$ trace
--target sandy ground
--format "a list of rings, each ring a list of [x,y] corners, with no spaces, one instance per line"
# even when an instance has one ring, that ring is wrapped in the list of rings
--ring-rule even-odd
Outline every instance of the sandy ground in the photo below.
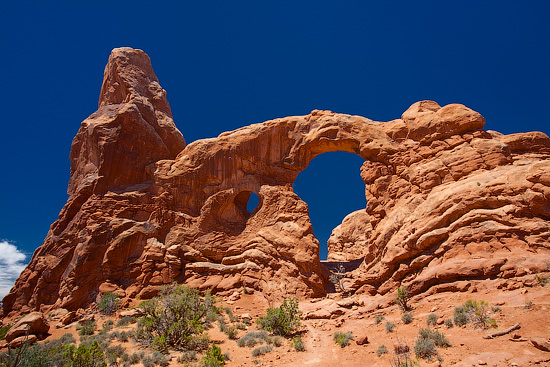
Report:
[[[431,313],[437,313],[439,324],[434,327],[445,334],[453,346],[446,348],[438,348],[442,361],[435,359],[431,361],[418,360],[419,366],[550,366],[550,353],[535,348],[528,340],[533,337],[540,337],[550,341],[550,285],[516,289],[509,291],[495,289],[489,281],[472,287],[473,291],[461,293],[440,293],[411,301],[413,321],[406,325],[401,321],[402,312],[392,301],[394,296],[378,297],[363,296],[354,298],[361,304],[346,308],[339,308],[327,319],[303,319],[299,333],[305,342],[306,350],[300,353],[290,347],[290,339],[284,339],[283,345],[260,357],[253,357],[251,353],[254,348],[238,347],[236,340],[231,340],[215,326],[207,332],[210,336],[230,358],[226,366],[393,366],[394,346],[400,343],[408,345],[414,360],[414,346],[420,329],[426,327],[427,316]],[[490,306],[497,306],[501,309],[492,316],[498,323],[497,329],[476,329],[471,326],[447,328],[442,322],[448,318],[452,319],[454,308],[469,299],[487,301]],[[223,306],[231,308],[235,315],[249,314],[253,320],[266,313],[269,302],[260,294],[241,294],[238,300],[223,302]],[[306,300],[299,303],[304,316],[318,309],[336,309],[334,302],[342,298],[334,294],[324,299]],[[349,346],[342,348],[332,340],[335,331],[352,332],[355,338],[364,335],[368,337],[368,344],[358,346],[354,340]],[[68,332],[79,338],[74,324],[67,328],[51,328],[51,334],[46,340],[56,339]],[[483,339],[488,334],[509,327],[520,322],[521,328],[506,335],[490,339]],[[130,341],[122,344],[130,354],[143,348]],[[182,352],[174,352],[169,366],[182,366],[176,359]],[[389,334],[385,329],[386,321],[397,324],[395,330]],[[377,357],[377,349],[384,344],[390,353]],[[247,330],[239,330],[239,337],[254,329],[256,324],[252,323]],[[374,322],[376,315],[383,315],[384,319],[379,325]],[[97,315],[97,323],[100,327],[107,318]],[[136,325],[132,325],[118,330],[130,330]]]

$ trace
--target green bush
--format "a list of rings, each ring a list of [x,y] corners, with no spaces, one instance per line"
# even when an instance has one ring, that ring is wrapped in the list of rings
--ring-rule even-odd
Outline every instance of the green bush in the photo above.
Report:
[[[333,340],[338,344],[339,344],[341,348],[348,346],[353,339],[353,335],[351,331],[345,333],[338,331],[333,335]]]
[[[252,356],[255,357],[256,357],[267,354],[273,350],[273,346],[271,345],[263,345],[263,346],[256,348],[252,351]]]
[[[434,313],[430,313],[427,318],[427,322],[426,320],[428,326],[435,326],[437,324],[438,316],[438,315]]]
[[[385,319],[385,317],[381,315],[376,315],[375,317],[374,324],[378,325],[379,324]]]
[[[16,365],[19,367],[38,367],[63,366],[72,367],[72,362],[74,357],[75,347],[73,344],[75,341],[71,334],[64,334],[61,338],[43,343],[43,344],[26,345],[21,348],[12,349],[4,353],[0,353],[0,366],[12,366]],[[19,359],[17,364],[14,362],[19,354]]]
[[[389,333],[393,332],[395,328],[395,324],[390,322],[387,322],[385,325],[385,329],[387,333]]]
[[[454,323],[458,326],[462,326],[471,323],[477,328],[487,329],[489,327],[496,327],[496,320],[489,317],[489,312],[488,303],[484,301],[480,301],[468,300],[463,305],[455,307],[454,314]]]
[[[384,354],[390,353],[385,345],[382,345],[378,347],[377,352],[376,352],[378,357],[382,356]]]
[[[135,336],[139,342],[150,345],[158,337],[164,337],[167,345],[171,347],[184,348],[194,345],[202,345],[204,337],[196,339],[216,317],[219,310],[216,306],[216,299],[208,293],[204,296],[199,295],[198,290],[182,285],[175,285],[167,287],[163,287],[159,296],[143,303],[142,306],[146,315],[139,320]]]
[[[302,339],[301,336],[296,336],[292,339],[291,344],[291,348],[293,348],[297,351],[305,351],[305,344]]]
[[[114,322],[111,320],[107,320],[103,323],[102,330],[98,333],[103,334],[104,334],[108,332],[113,329],[114,325]]]
[[[201,367],[217,367],[224,366],[226,357],[225,355],[221,353],[221,350],[213,341],[211,347],[206,351],[205,355],[201,361]]]
[[[98,304],[98,308],[101,313],[105,315],[110,316],[114,314],[118,309],[120,304],[120,300],[119,296],[111,292],[105,292],[102,296]]]
[[[129,360],[129,361],[131,365],[136,364],[140,362],[144,356],[144,352],[142,351],[138,352],[136,352],[130,355]]]
[[[413,318],[413,314],[410,312],[405,312],[404,314],[403,312],[401,319],[404,324],[410,324],[412,322]]]
[[[406,286],[399,286],[397,290],[397,296],[395,300],[398,306],[404,311],[408,311],[409,309],[408,301],[410,297],[410,295]]]
[[[300,318],[301,312],[298,307],[298,302],[296,299],[288,298],[289,299],[284,299],[280,307],[267,310],[267,315],[259,317],[257,321],[256,321],[260,328],[264,329],[276,335],[288,336],[300,327]]]

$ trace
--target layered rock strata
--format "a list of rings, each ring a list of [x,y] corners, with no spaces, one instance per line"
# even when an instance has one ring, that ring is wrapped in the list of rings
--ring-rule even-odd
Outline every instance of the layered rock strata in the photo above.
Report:
[[[292,190],[293,181],[315,156],[326,152],[343,151],[357,154],[365,160],[361,170],[368,207],[350,214],[334,231],[329,241],[329,259],[340,261],[363,259],[360,267],[348,274],[348,289],[359,292],[385,293],[404,283],[415,293],[476,279],[517,277],[534,272],[548,271],[550,261],[550,138],[539,132],[506,135],[484,130],[484,117],[461,104],[442,106],[428,100],[413,104],[399,119],[387,122],[317,110],[308,115],[276,119],[222,134],[216,138],[199,140],[188,145],[173,123],[169,105],[145,53],[125,47],[113,51],[106,68],[98,110],[83,122],[72,144],[68,202],[11,292],[3,300],[3,315],[62,307],[71,310],[90,305],[102,292],[113,291],[123,297],[152,297],[162,285],[176,281],[216,292],[226,292],[243,287],[252,288],[271,296],[292,295],[300,297],[320,296],[330,289],[327,271],[319,260],[319,244],[312,231],[307,205]],[[246,208],[250,193],[259,195],[259,204],[251,214]]]

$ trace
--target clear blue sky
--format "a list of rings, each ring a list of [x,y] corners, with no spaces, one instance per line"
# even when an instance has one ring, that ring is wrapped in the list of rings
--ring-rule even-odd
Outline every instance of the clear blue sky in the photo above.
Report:
[[[550,133],[548,114],[550,95],[550,3],[546,1],[414,1],[316,1],[186,1],[172,2],[156,1],[66,3],[11,1],[1,6],[0,21],[2,86],[0,99],[2,128],[0,237],[30,256],[41,243],[66,200],[71,142],[82,120],[95,111],[105,63],[112,48],[126,46],[143,49],[149,54],[162,86],[166,89],[176,123],[188,142],[272,118],[309,113],[313,109],[328,109],[338,112],[361,115],[383,121],[398,118],[409,105],[419,100],[432,99],[441,104],[462,103],[482,113],[487,121],[486,128],[507,133],[536,130]],[[333,182],[328,185],[328,191],[306,199],[313,211],[315,232],[325,241],[330,231],[347,212],[357,209],[362,198],[350,199],[343,209],[322,201],[328,197],[363,191],[361,185],[343,189]],[[318,186],[336,165],[345,167],[342,156],[336,155],[318,169],[320,177],[314,176],[315,164],[303,173],[312,172],[303,187]],[[20,264],[20,255],[14,255],[3,263]],[[352,178],[359,176],[357,162],[351,162]]]

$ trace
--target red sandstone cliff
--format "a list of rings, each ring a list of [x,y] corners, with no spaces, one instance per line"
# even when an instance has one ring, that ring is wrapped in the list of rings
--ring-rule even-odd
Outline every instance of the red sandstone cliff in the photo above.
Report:
[[[415,293],[467,287],[468,280],[500,277],[509,278],[546,270],[550,265],[550,139],[540,132],[506,135],[483,130],[484,120],[480,114],[458,103],[442,107],[431,101],[416,102],[399,119],[381,123],[362,117],[322,111],[264,122],[185,145],[185,141],[173,122],[168,104],[145,52],[125,48],[113,50],[106,69],[98,110],[84,121],[72,144],[69,201],[12,290],[3,300],[3,315],[61,307],[73,309],[90,305],[99,293],[112,289],[124,297],[148,297],[156,293],[161,285],[176,281],[221,293],[245,286],[273,295],[315,296],[324,294],[328,286],[327,272],[319,260],[319,244],[313,234],[306,204],[292,191],[292,182],[316,155],[331,151],[353,152],[365,159],[361,172],[368,204],[366,209],[350,214],[329,239],[329,259],[345,261],[364,257],[361,266],[348,274],[348,287],[356,292],[385,293],[404,283]],[[252,214],[245,207],[251,192],[258,193],[261,202]]]

